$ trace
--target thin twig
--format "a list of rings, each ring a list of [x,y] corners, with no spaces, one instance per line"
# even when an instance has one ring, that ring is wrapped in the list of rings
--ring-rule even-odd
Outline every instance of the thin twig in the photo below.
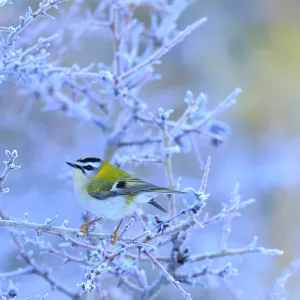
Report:
[[[167,125],[165,124],[162,129],[163,137],[163,144],[164,150],[163,148],[164,154],[164,161],[163,161],[166,174],[168,182],[168,186],[171,190],[174,189],[174,184],[172,168],[171,159],[171,154],[167,152],[167,150],[170,146],[170,141],[168,129]],[[176,212],[175,199],[174,195],[172,194],[168,194],[169,204],[169,212],[171,216],[174,216]]]
[[[229,214],[224,219],[223,231],[221,243],[221,249],[224,251],[226,251],[228,244],[229,236],[231,232],[231,224],[233,217],[234,219],[234,213],[233,215]],[[237,183],[234,188],[232,193],[232,197],[230,201],[230,205],[238,205],[240,201],[240,197],[238,193],[239,185],[238,183]]]
[[[210,169],[210,165],[211,157],[208,157],[204,170],[204,172],[201,183],[199,191],[201,192],[199,193],[204,193],[205,191],[206,186],[207,184],[208,176]]]
[[[188,258],[188,262],[198,262],[200,261],[213,259],[231,256],[235,256],[247,254],[265,254],[263,253],[270,255],[281,255],[284,253],[283,252],[276,249],[266,249],[262,247],[250,248],[252,247],[246,246],[248,247],[241,248],[229,249],[223,250],[216,252],[207,253],[191,256]]]
[[[5,165],[5,168],[1,176],[0,177],[0,194],[8,192],[9,190],[8,188],[4,189],[3,186],[4,183],[7,178],[7,177],[11,171],[15,170],[20,168],[20,166],[16,166],[14,163],[15,160],[18,156],[16,149],[11,152],[7,150],[5,152],[8,158],[8,161],[4,161]]]
[[[204,119],[198,122],[200,123],[194,125],[199,129],[202,129],[210,120],[214,119],[226,109],[235,103],[235,100],[238,95],[242,92],[242,89],[240,88],[236,88],[233,92],[228,95],[216,108],[206,115]]]
[[[33,274],[34,272],[34,270],[32,266],[26,266],[28,267],[18,269],[18,270],[11,271],[0,273],[0,279],[5,279],[14,277],[27,274]]]
[[[28,254],[22,246],[20,242],[18,240],[16,235],[12,232],[10,233],[15,244],[17,245],[20,250],[20,254],[21,256],[28,265],[32,267],[32,272],[37,275],[43,278],[53,287],[60,291],[74,300],[78,300],[80,299],[80,295],[78,293],[74,293],[73,290],[70,290],[65,287],[64,284],[60,284],[49,272],[43,269],[35,263],[35,262]]]
[[[203,24],[207,21],[207,18],[202,18],[197,21],[191,25],[187,26],[184,30],[180,32],[171,40],[166,44],[162,46],[157,50],[148,58],[144,61],[140,63],[125,73],[120,76],[118,81],[121,82],[123,81],[134,74],[138,73],[139,72],[146,67],[156,62],[163,56],[170,51],[170,49],[177,45],[177,44],[185,39],[185,37],[192,33],[192,32]]]
[[[8,220],[0,220],[0,227],[6,227],[19,228],[35,230],[39,232],[43,232],[56,235],[65,237],[67,239],[68,236],[79,237],[83,236],[83,234],[79,229],[62,227],[56,226],[49,226],[49,225],[33,223],[24,221]],[[93,232],[89,232],[88,235],[89,237],[99,239],[110,240],[111,238],[111,234],[105,234]]]
[[[160,271],[162,272],[166,279],[178,289],[184,298],[184,299],[191,300],[193,300],[192,299],[189,293],[186,292],[181,286],[178,281],[176,281],[172,275],[165,269],[163,265],[162,265],[153,257],[151,253],[146,250],[144,250],[144,254],[149,257],[149,258]]]

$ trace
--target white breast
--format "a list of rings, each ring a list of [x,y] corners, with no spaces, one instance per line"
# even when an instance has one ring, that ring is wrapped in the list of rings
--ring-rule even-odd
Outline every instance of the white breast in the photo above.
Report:
[[[116,197],[112,197],[105,200],[98,200],[92,197],[85,191],[81,191],[80,193],[75,193],[77,194],[78,202],[87,210],[99,217],[103,216],[104,217],[111,220],[119,220],[126,215],[131,215],[137,210],[137,206],[136,202],[128,205],[127,200],[120,196]]]
[[[112,197],[108,199],[104,200],[97,200],[91,197],[90,196],[89,205],[89,210],[98,216],[101,215],[105,216],[107,219],[114,220],[119,220],[125,216],[125,215],[129,215],[134,213],[135,210],[136,212],[137,206],[134,202],[129,205],[127,204],[126,199],[120,196],[116,197]]]

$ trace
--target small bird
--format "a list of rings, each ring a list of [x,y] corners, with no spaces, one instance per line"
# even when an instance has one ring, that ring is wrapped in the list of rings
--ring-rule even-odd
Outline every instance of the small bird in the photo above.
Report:
[[[75,163],[66,162],[74,169],[73,176],[73,181],[74,191],[77,196],[79,202],[84,208],[97,216],[101,216],[111,220],[121,220],[117,228],[114,232],[114,238],[117,239],[117,232],[124,217],[133,213],[137,210],[138,206],[144,203],[148,203],[152,205],[163,212],[168,212],[153,199],[161,194],[186,194],[183,192],[157,186],[139,179],[128,173],[97,157],[86,157],[78,159]],[[90,224],[83,224],[82,231],[86,231]]]

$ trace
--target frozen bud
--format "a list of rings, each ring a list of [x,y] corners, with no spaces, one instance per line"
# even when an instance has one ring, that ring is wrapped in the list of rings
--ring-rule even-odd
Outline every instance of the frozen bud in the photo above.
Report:
[[[9,193],[10,189],[9,188],[5,188],[1,190],[0,191],[1,192],[4,194],[5,194]]]
[[[159,108],[158,111],[161,118],[161,119],[165,120],[169,118],[174,111],[173,109],[170,109],[166,111],[162,108]]]
[[[209,96],[203,93],[200,93],[198,97],[197,96],[196,101],[200,104],[205,104],[207,103],[209,98],[207,97]]]
[[[17,157],[18,155],[18,153],[16,149],[15,148],[11,154],[12,157]]]
[[[101,77],[101,79],[105,82],[111,82],[109,83],[113,82],[113,76],[111,72],[107,71],[99,71],[98,73]]]
[[[186,93],[186,97],[184,99],[185,103],[190,104],[194,103],[194,99],[193,94],[192,92],[188,90]]]
[[[68,223],[68,220],[64,220],[62,225],[60,226],[65,227],[66,227]]]

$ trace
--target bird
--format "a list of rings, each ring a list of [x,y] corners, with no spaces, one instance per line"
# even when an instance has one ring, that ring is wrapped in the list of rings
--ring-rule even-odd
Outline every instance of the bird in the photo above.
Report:
[[[90,225],[100,219],[105,218],[114,221],[120,220],[118,227],[113,233],[112,245],[117,241],[117,234],[123,219],[125,216],[133,214],[141,204],[148,203],[164,213],[168,211],[153,199],[162,194],[186,194],[184,192],[162,187],[149,183],[138,178],[113,165],[108,162],[97,157],[87,157],[78,159],[75,163],[65,162],[73,168],[73,185],[74,191],[78,201],[84,208],[98,217],[94,220],[79,227],[85,236]]]

